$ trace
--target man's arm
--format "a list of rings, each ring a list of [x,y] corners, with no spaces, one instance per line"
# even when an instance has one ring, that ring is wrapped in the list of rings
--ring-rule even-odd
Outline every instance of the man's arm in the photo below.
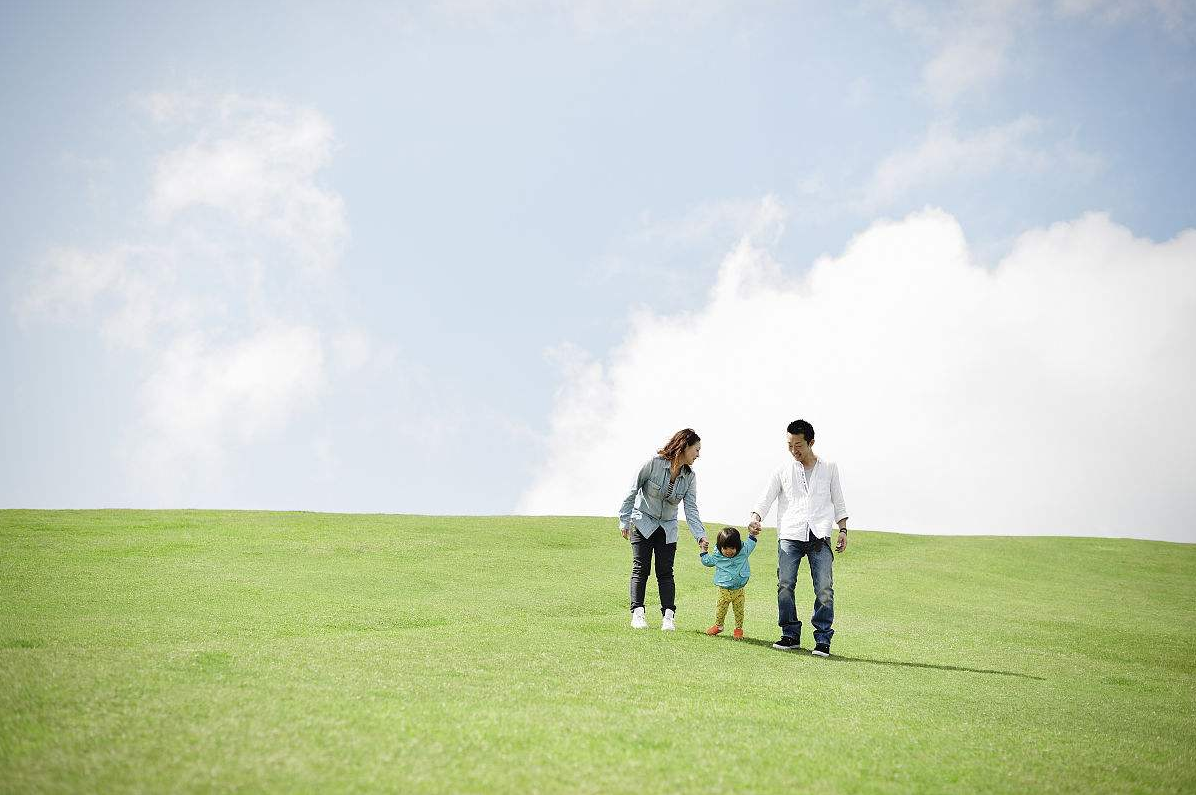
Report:
[[[764,518],[779,495],[781,490],[780,473],[779,469],[773,473],[764,492],[759,499],[756,506],[751,515],[751,520],[749,524],[749,530],[758,530]]]
[[[848,515],[840,483],[837,463],[831,467],[831,478],[830,489],[832,502],[835,510],[835,516],[839,529],[839,533],[836,545],[836,552],[844,552],[847,542],[847,527]]]

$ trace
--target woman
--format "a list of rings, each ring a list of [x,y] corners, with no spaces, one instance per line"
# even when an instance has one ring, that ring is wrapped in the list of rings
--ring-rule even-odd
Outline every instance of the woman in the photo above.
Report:
[[[692,534],[703,552],[708,548],[705,529],[700,519],[696,497],[696,476],[691,467],[700,455],[700,439],[694,430],[687,428],[677,432],[661,450],[640,468],[630,490],[623,501],[619,515],[622,536],[631,541],[633,555],[630,583],[630,602],[633,629],[648,628],[644,613],[644,599],[647,579],[651,573],[654,555],[662,616],[662,630],[675,630],[675,583],[673,573],[678,534],[677,505],[684,501],[686,519]]]

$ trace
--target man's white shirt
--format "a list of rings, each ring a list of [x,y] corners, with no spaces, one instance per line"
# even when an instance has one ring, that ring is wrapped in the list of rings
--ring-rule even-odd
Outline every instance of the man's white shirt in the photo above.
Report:
[[[764,521],[774,501],[778,503],[777,523],[778,539],[808,541],[811,534],[819,538],[828,539],[837,522],[848,516],[842,492],[837,465],[831,462],[817,459],[807,481],[806,469],[797,461],[793,460],[776,468],[754,510]]]

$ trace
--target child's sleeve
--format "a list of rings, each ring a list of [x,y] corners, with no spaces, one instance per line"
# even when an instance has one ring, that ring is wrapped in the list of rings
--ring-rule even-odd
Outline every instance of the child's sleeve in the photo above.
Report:
[[[703,565],[707,567],[713,567],[717,564],[715,564],[714,556],[710,553],[700,553],[700,559]]]
[[[747,540],[744,543],[744,548],[748,557],[753,552],[757,544],[757,540],[749,536]]]

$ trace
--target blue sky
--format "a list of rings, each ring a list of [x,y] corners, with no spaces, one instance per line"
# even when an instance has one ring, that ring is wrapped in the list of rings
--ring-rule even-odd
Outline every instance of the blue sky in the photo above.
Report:
[[[860,526],[911,531],[1126,535],[1191,540],[1196,504],[1180,472],[1193,461],[1194,283],[1196,61],[1196,9],[1181,2],[848,3],[477,2],[414,4],[6,4],[0,12],[0,178],[9,190],[0,221],[5,246],[0,364],[12,380],[3,391],[0,505],[12,507],[216,507],[441,513],[614,513],[627,475],[678,426],[704,434],[704,510],[718,521],[739,521],[783,447],[772,430],[801,415],[825,429],[820,448],[840,462]],[[1114,501],[1106,478],[1125,461],[1151,462]],[[895,338],[904,340],[897,358],[849,367]],[[857,274],[845,293],[816,280],[817,271]],[[882,295],[871,289],[899,267],[908,275]],[[944,327],[926,324],[965,304],[973,310]],[[947,516],[926,479],[951,490]],[[961,392],[959,370],[980,372]],[[741,368],[754,355],[776,367]],[[1121,454],[1107,439],[1124,427]],[[876,249],[865,265],[851,252]]]

